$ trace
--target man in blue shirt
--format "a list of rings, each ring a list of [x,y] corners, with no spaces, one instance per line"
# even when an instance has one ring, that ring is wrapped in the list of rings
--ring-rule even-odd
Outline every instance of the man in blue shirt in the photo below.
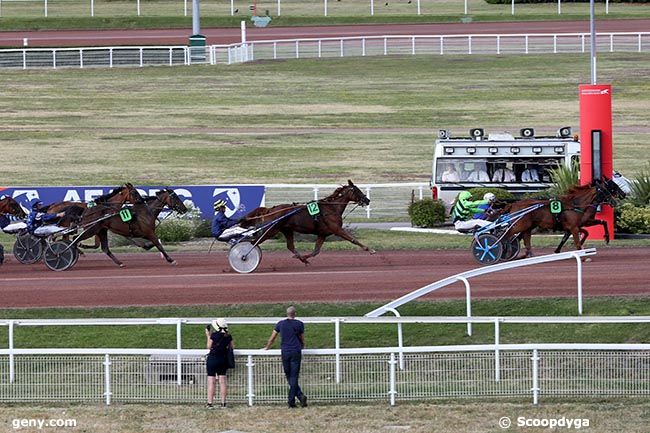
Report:
[[[275,327],[264,349],[267,350],[272,346],[278,334],[281,334],[281,353],[284,372],[290,387],[288,397],[288,405],[291,409],[296,407],[295,399],[298,398],[302,407],[307,407],[307,396],[302,391],[298,383],[301,361],[301,352],[304,347],[304,323],[296,319],[296,311],[295,307],[291,306],[287,308],[287,318],[278,322]]]

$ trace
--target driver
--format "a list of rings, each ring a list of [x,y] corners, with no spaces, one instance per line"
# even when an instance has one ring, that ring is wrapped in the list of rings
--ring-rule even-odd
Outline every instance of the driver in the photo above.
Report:
[[[462,191],[458,196],[455,204],[451,212],[452,220],[457,231],[468,231],[491,224],[491,222],[486,220],[486,211],[489,207],[496,199],[495,195],[489,192],[484,194],[483,199],[474,201],[471,200],[471,193],[468,191]]]
[[[36,234],[40,236],[44,236],[52,234],[62,230],[63,228],[53,224],[55,220],[59,219],[65,216],[64,211],[56,214],[49,214],[43,211],[42,212],[43,203],[39,200],[35,200],[32,204],[30,212],[26,220],[27,230],[32,234]]]
[[[213,206],[215,213],[211,229],[212,235],[220,241],[227,241],[248,230],[237,225],[239,220],[230,218],[225,215],[226,208],[226,204],[225,200],[220,199],[215,201]]]

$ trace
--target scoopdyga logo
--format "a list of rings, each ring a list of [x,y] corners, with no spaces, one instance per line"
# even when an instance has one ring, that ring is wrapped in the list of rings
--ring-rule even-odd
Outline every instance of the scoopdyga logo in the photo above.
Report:
[[[225,215],[228,217],[232,216],[235,212],[243,210],[241,202],[241,198],[239,190],[236,188],[215,188],[213,193],[213,197],[214,201],[221,199],[226,201],[226,210]]]

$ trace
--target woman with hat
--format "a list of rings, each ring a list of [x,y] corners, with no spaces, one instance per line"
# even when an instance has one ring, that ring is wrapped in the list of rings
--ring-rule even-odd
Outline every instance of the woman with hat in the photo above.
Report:
[[[207,326],[205,332],[207,341],[206,344],[209,351],[206,362],[208,391],[207,402],[207,408],[213,408],[213,401],[216,389],[215,376],[218,376],[220,388],[220,395],[221,407],[226,407],[227,385],[227,379],[226,372],[228,368],[228,350],[234,347],[232,337],[228,331],[228,326],[226,320],[221,318],[212,321],[211,325]]]

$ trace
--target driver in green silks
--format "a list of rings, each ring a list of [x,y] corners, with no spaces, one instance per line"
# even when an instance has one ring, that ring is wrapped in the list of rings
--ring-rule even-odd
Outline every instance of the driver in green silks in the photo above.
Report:
[[[471,201],[472,197],[470,191],[462,191],[458,196],[451,211],[452,221],[457,231],[466,231],[492,224],[485,219],[485,212],[496,198],[494,194],[489,192],[485,194],[482,200]]]

